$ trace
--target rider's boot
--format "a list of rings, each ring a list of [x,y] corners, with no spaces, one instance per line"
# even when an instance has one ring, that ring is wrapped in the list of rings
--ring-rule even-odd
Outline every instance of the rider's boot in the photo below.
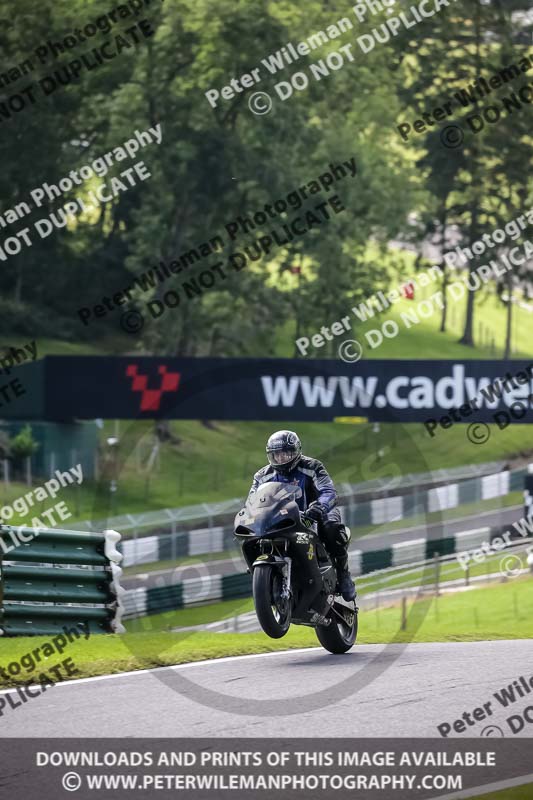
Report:
[[[356,595],[355,586],[349,570],[347,553],[346,555],[336,557],[337,581],[338,588],[342,596],[345,601],[351,601],[355,599]]]

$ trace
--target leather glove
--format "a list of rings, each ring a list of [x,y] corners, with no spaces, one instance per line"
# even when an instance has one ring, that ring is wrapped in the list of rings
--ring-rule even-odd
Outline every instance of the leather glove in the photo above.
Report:
[[[306,516],[318,522],[322,522],[327,512],[324,506],[315,500],[308,508],[305,512]]]

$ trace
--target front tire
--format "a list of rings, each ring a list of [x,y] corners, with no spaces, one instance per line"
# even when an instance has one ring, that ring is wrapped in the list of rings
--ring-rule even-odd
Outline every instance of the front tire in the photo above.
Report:
[[[351,622],[348,618],[343,623],[332,610],[331,615],[331,622],[329,626],[318,626],[316,629],[316,634],[320,643],[325,649],[334,654],[342,654],[350,650],[356,641],[358,630],[358,613],[354,603],[354,610]],[[345,612],[349,610],[343,606],[339,606]]]
[[[290,602],[288,598],[281,598],[281,592],[283,580],[279,568],[273,568],[267,565],[254,568],[253,577],[253,596],[256,614],[263,631],[270,637],[276,639],[282,638],[287,632],[290,626],[291,618]]]

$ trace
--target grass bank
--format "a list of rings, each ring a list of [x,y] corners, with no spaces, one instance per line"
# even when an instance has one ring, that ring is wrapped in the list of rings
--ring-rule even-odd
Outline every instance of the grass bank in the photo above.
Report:
[[[76,677],[83,677],[185,663],[221,657],[318,646],[313,630],[294,626],[282,640],[271,640],[264,633],[240,634],[225,634],[198,632],[174,633],[168,630],[175,626],[197,624],[244,612],[252,607],[251,600],[237,601],[207,607],[183,610],[132,621],[128,625],[128,632],[122,636],[100,636],[71,643],[62,656],[52,656],[44,662],[52,667],[65,657],[71,657],[80,673]],[[397,605],[365,612],[360,618],[358,645],[393,642],[443,642],[530,638],[533,609],[533,580],[528,576],[506,583],[437,598],[428,597],[408,603],[407,626],[405,630],[400,629],[401,611]],[[47,637],[19,637],[2,640],[1,663],[3,667],[46,642]],[[35,678],[36,673],[25,672],[9,682],[0,677],[0,685],[8,686]]]

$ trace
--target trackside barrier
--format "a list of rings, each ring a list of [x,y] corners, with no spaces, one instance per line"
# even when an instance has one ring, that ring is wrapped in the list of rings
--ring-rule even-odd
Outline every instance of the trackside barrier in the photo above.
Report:
[[[39,529],[0,525],[0,636],[51,635],[62,631],[65,625],[74,626],[84,623],[92,633],[125,633],[121,620],[124,612],[123,598],[126,593],[120,585],[122,570],[119,565],[123,555],[116,549],[121,535],[111,530],[100,533],[86,533],[56,529]]]
[[[423,537],[412,541],[396,543],[392,547],[392,566],[398,566],[412,563],[424,560],[426,553],[426,541]]]
[[[354,577],[392,574],[399,568],[405,567],[405,575],[409,575],[409,570],[418,571],[438,556],[441,563],[455,562],[456,553],[479,548],[483,542],[489,542],[501,535],[501,529],[486,527],[468,531],[460,532],[448,537],[429,540],[423,538],[395,544],[388,548],[372,551],[350,550],[349,555],[350,569]],[[235,573],[224,575],[208,575],[165,586],[127,590],[125,601],[125,619],[177,609],[191,605],[252,596],[252,579],[248,573]],[[531,541],[528,537],[514,539],[512,547]],[[533,562],[533,556],[527,563]]]
[[[234,515],[242,505],[242,497],[215,504],[208,504],[116,517],[105,522],[122,532],[124,539],[118,546],[124,556],[122,566],[126,567],[232,550],[235,546],[232,523]],[[353,529],[362,526],[381,525],[460,506],[508,494],[523,488],[526,469],[510,471],[502,469],[503,464],[494,464],[498,472],[466,479],[459,474],[457,482],[439,486],[420,486],[421,482],[443,480],[445,475],[410,476],[409,487],[403,487],[403,493],[391,494],[383,489],[372,489],[380,495],[369,500],[370,486],[364,494],[360,493],[362,485],[338,484],[341,514],[344,522]],[[79,523],[90,530],[94,524],[97,530],[98,522]],[[533,493],[533,473],[530,480]]]

